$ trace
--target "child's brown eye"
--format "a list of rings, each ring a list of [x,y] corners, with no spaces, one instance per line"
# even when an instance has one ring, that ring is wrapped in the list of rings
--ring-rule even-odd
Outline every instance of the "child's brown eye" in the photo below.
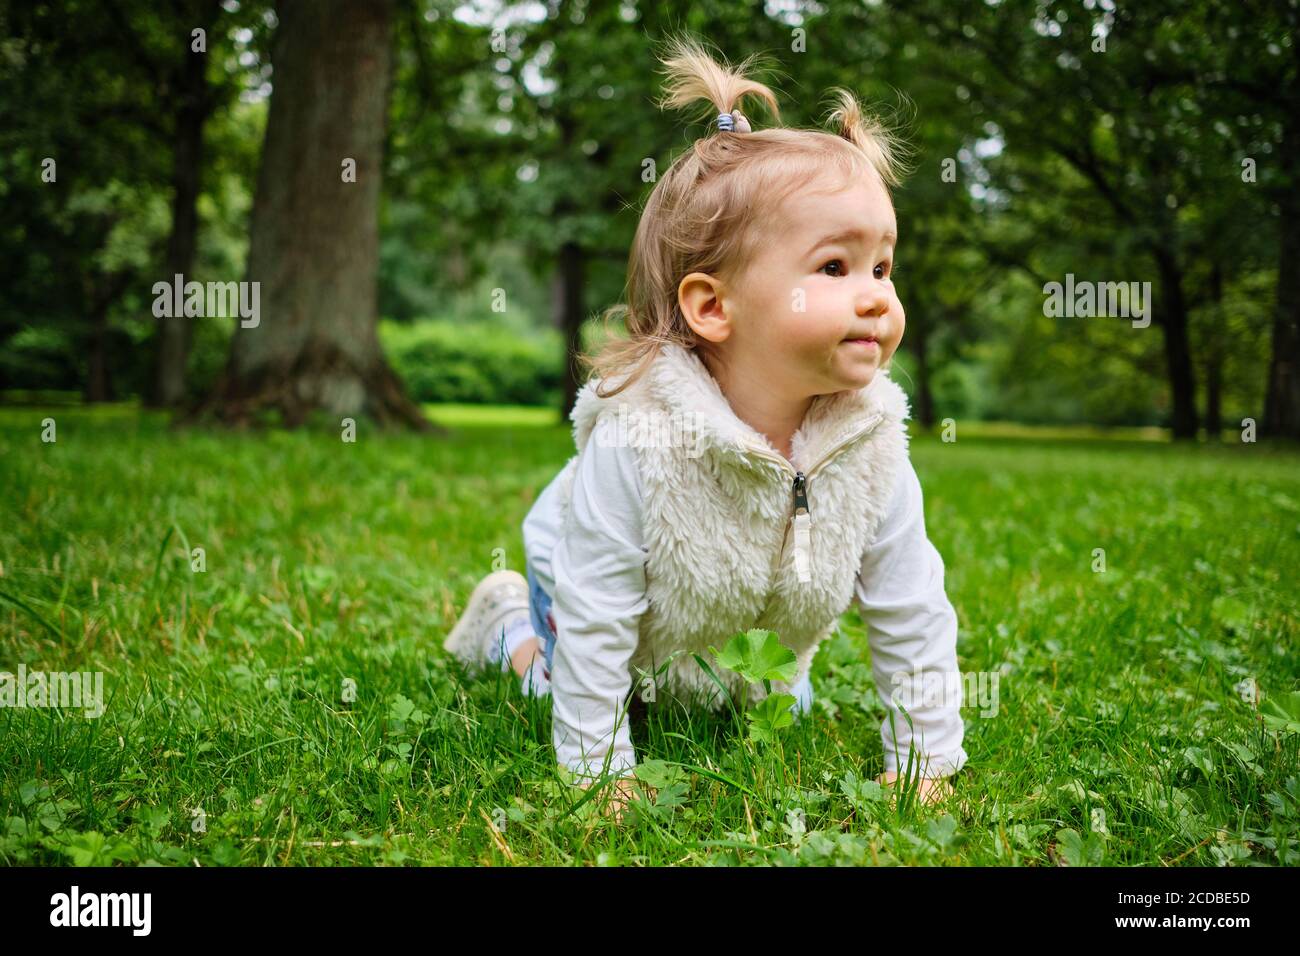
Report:
[[[882,280],[885,278],[886,268],[884,264],[877,264],[874,268],[873,273],[876,278]]]
[[[843,261],[838,259],[830,260],[830,261],[821,267],[818,271],[823,271],[831,267],[838,267],[841,271],[834,275],[842,275]],[[828,275],[832,275],[832,273],[827,273]]]

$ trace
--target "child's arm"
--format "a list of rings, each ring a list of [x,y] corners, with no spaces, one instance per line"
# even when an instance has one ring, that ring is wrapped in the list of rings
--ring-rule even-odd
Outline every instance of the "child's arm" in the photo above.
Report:
[[[627,447],[604,446],[593,437],[584,449],[577,465],[565,524],[552,556],[555,590],[552,609],[557,635],[552,664],[553,738],[558,761],[580,780],[601,775],[607,757],[610,772],[628,772],[636,762],[628,726],[625,700],[631,688],[628,663],[638,644],[640,617],[647,608],[645,570],[646,550],[642,543],[640,485],[633,451]]]
[[[956,656],[957,617],[944,589],[944,561],[926,535],[921,486],[909,458],[902,465],[891,504],[876,537],[864,555],[856,587],[856,599],[867,627],[874,680],[888,712],[881,728],[886,771],[903,775],[907,770],[909,746],[915,744],[912,773],[931,778],[948,777],[966,764],[967,756],[963,748],[964,727],[960,713],[962,683]],[[899,707],[900,703],[911,718],[911,728]]]

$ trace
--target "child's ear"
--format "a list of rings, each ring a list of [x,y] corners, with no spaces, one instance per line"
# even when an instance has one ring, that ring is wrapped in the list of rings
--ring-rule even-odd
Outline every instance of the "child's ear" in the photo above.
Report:
[[[678,294],[679,307],[688,325],[700,338],[712,343],[719,343],[728,338],[732,330],[732,323],[723,304],[724,289],[720,280],[705,273],[693,272],[684,277],[679,285]]]

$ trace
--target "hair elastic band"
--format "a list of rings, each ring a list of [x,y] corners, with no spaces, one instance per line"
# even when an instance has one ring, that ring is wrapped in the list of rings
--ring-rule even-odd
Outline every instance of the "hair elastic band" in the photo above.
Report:
[[[734,110],[730,113],[719,113],[717,119],[717,127],[721,131],[744,133],[750,133],[752,129],[746,117],[738,110]]]

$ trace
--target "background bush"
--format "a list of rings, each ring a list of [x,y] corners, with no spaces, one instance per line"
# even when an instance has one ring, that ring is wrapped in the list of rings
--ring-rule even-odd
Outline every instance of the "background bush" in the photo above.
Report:
[[[490,403],[558,406],[561,397],[564,345],[558,330],[546,329],[524,335],[501,335],[499,330],[434,318],[407,325],[386,321],[380,323],[380,336],[387,356],[416,402]]]

